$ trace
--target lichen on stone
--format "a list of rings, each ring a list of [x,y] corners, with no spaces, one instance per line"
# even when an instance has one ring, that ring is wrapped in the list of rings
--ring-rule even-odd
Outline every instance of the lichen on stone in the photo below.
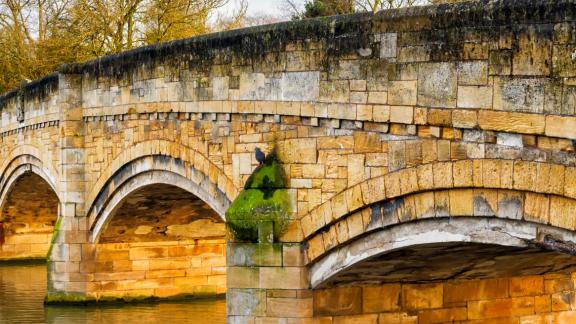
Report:
[[[226,213],[226,218],[229,231],[237,241],[252,242],[258,242],[258,231],[260,226],[266,222],[271,222],[273,227],[273,234],[275,239],[281,236],[285,230],[290,218],[291,208],[289,195],[286,186],[286,176],[277,155],[273,152],[267,156],[265,162],[256,168],[245,184],[244,189],[234,201]]]

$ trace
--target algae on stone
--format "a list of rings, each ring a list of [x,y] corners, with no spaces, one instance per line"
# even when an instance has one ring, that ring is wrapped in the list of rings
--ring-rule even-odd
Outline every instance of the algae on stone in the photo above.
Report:
[[[289,220],[291,211],[290,204],[290,199],[286,185],[286,178],[282,167],[275,154],[271,153],[266,159],[263,165],[256,168],[245,184],[244,189],[234,201],[226,213],[228,227],[235,239],[239,241],[254,242],[258,241],[258,235],[259,227],[264,223],[272,223],[274,237],[278,238],[285,230]]]

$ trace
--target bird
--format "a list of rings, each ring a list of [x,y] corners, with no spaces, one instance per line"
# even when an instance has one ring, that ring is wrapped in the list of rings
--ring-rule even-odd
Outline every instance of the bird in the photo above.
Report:
[[[264,152],[261,151],[260,148],[256,147],[255,154],[255,156],[256,160],[260,163],[258,164],[261,165],[263,164],[265,160],[265,156]]]

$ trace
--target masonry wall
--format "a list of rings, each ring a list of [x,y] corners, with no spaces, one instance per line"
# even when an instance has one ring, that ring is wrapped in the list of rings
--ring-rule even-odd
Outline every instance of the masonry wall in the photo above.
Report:
[[[392,284],[333,288],[314,291],[314,313],[320,322],[333,323],[380,323],[384,324],[409,323],[559,323],[571,323],[576,321],[576,314],[574,302],[574,281],[573,274],[551,274],[549,275],[514,277],[482,280],[451,281],[421,284]]]
[[[80,271],[92,275],[94,280],[90,283],[95,287],[89,294],[101,301],[112,300],[116,298],[127,300],[154,298],[213,297],[217,295],[223,295],[226,291],[226,269],[225,244],[224,240],[197,240],[189,241],[182,240],[176,241],[129,243],[106,243],[98,244],[93,262],[88,262],[82,265]]]

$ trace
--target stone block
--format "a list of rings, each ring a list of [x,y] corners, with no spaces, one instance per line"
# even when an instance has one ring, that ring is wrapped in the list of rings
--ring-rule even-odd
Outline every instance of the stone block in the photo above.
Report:
[[[368,101],[368,96],[366,92],[351,92],[350,95],[350,103],[362,104],[366,104]]]
[[[481,110],[478,117],[478,121],[480,128],[488,130],[534,134],[543,134],[545,129],[545,116],[536,114],[515,113]]]
[[[380,50],[379,57],[382,58],[395,58],[397,54],[397,34],[395,33],[384,33],[379,35],[380,37]]]
[[[477,118],[477,112],[468,110],[454,110],[452,113],[452,126],[460,128],[474,128],[478,125]]]
[[[546,80],[537,78],[515,78],[502,77],[494,79],[494,109],[499,110],[525,112],[539,113],[543,112],[544,104]]]
[[[531,296],[540,295],[544,294],[544,280],[543,276],[525,276],[521,277],[514,277],[510,278],[510,297],[527,296]]]
[[[468,318],[467,311],[467,307],[459,307],[455,308],[447,308],[432,310],[426,310],[419,312],[418,317],[419,321],[423,323],[453,323],[459,321],[463,321]]]
[[[488,58],[489,48],[488,43],[463,43],[463,58],[466,60],[485,60]]]
[[[390,106],[377,105],[373,105],[373,120],[376,122],[388,122],[390,119]]]
[[[228,289],[227,294],[227,316],[233,316],[237,315],[244,316],[262,316],[266,315],[266,290],[260,289]]]
[[[504,76],[511,75],[512,71],[512,50],[493,50],[495,51],[490,51],[489,56],[489,75],[495,75]]]
[[[443,307],[443,284],[423,284],[415,285],[407,284],[402,286],[402,308],[409,310],[418,310]]]
[[[428,123],[429,125],[440,126],[451,126],[452,122],[452,110],[446,109],[429,109],[428,112],[427,117]]]
[[[379,319],[379,323],[394,324],[417,324],[418,322],[418,315],[411,315],[407,313],[403,312],[396,312],[394,313],[383,313],[379,314],[378,321]]]
[[[429,46],[405,46],[399,48],[398,53],[398,62],[404,63],[413,62],[425,62],[430,60],[431,50]]]
[[[238,266],[243,266],[247,267],[252,266],[282,266],[282,246],[279,244],[264,244],[242,243],[227,243],[227,266],[231,267]]]
[[[313,303],[312,298],[268,298],[266,302],[266,315],[269,317],[280,317],[303,318],[308,318],[312,317],[313,313]]]
[[[413,115],[414,111],[413,107],[407,106],[391,106],[390,109],[390,122],[394,123],[411,124],[413,121]]]
[[[519,147],[519,148],[523,147],[523,139],[522,135],[518,134],[502,133],[497,133],[496,138],[496,144],[501,145],[515,147]]]
[[[498,211],[498,194],[496,190],[484,190],[474,189],[474,216],[496,216]]]
[[[279,152],[281,156],[281,160],[285,163],[316,163],[317,161],[316,138],[303,138],[301,139],[289,139],[284,141],[281,146]]]
[[[446,163],[435,163],[433,166],[434,188],[452,188],[453,186],[452,163],[444,162]]]
[[[488,109],[492,107],[492,86],[459,86],[458,91],[457,106],[460,108],[484,108]]]
[[[512,71],[514,75],[531,76],[550,75],[552,62],[552,36],[553,30],[551,25],[545,24],[534,24],[532,25],[526,25],[521,27],[517,35],[517,46],[513,52]]]
[[[339,315],[345,315],[360,314],[362,311],[362,287],[344,287],[340,288],[336,288],[321,290],[314,290],[314,314],[322,316],[325,315],[330,315],[334,316]]]
[[[367,84],[366,80],[350,80],[350,90],[353,91],[365,92],[367,88]]]
[[[329,77],[332,79],[351,80],[349,79],[357,80],[366,78],[366,69],[364,64],[361,64],[361,60],[339,60],[336,67],[332,66],[332,69]]]
[[[227,100],[229,95],[229,77],[225,76],[227,77],[213,77],[211,82],[212,86],[212,99],[215,100]]]
[[[440,107],[451,108],[456,107],[457,95],[457,70],[455,64],[451,63],[422,63],[419,68],[418,77],[418,83],[417,87],[418,91],[418,106]]]
[[[264,73],[242,73],[240,76],[240,84],[239,88],[241,100],[278,100],[282,97],[280,83],[280,79],[267,78]]]
[[[388,93],[385,91],[369,91],[368,94],[367,103],[374,104],[386,104],[388,100]]]
[[[349,101],[350,95],[349,81],[345,80],[335,80],[331,81],[321,81],[319,91],[319,101],[329,103],[346,103]]]
[[[370,179],[369,180],[361,184],[362,196],[366,205],[377,202],[384,199],[386,196],[384,182],[384,177],[380,177],[376,178]]]
[[[412,106],[416,105],[417,99],[417,81],[391,81],[388,90],[388,104],[393,105],[407,105]]]
[[[571,230],[574,230],[575,226],[575,220],[573,216],[576,211],[576,205],[574,200],[556,196],[550,196],[550,223],[551,225]]]
[[[260,267],[259,270],[260,275],[259,279],[260,279],[258,288],[273,289],[306,289],[309,285],[307,278],[307,272],[305,267]]]
[[[333,318],[333,324],[375,324],[379,323],[378,315],[376,314],[364,314],[362,315],[353,315],[337,316]]]
[[[417,194],[413,196],[414,198],[414,202],[416,218],[420,219],[421,218],[428,218],[435,217],[435,205],[434,194],[431,190],[430,192],[426,192]]]
[[[502,218],[515,219],[520,220],[523,216],[524,195],[521,193],[512,191],[500,190],[498,192],[498,217]]]
[[[488,63],[485,61],[466,61],[458,63],[458,85],[483,85],[487,84],[488,80]]]
[[[494,318],[516,316],[530,315],[534,313],[534,297],[516,297],[518,298],[499,299],[493,300],[471,301],[468,305],[468,320],[484,320]]]
[[[447,282],[444,287],[444,301],[446,306],[455,305],[465,305],[468,301],[489,300],[507,298],[508,294],[509,284],[507,279],[487,279],[485,280],[477,280],[459,281]]]
[[[576,62],[572,59],[572,55],[576,50],[576,45],[554,45],[553,50],[552,62],[553,66],[553,75],[556,77],[576,77]]]
[[[470,216],[474,215],[474,195],[472,189],[459,189],[455,190],[449,190],[450,202],[450,216]]]
[[[547,136],[568,138],[571,139],[576,139],[576,117],[553,116],[551,115],[546,117],[546,124],[545,133]]]
[[[538,191],[535,187],[537,176],[537,164],[533,162],[515,161],[514,166],[514,188],[519,190],[532,191]]]

